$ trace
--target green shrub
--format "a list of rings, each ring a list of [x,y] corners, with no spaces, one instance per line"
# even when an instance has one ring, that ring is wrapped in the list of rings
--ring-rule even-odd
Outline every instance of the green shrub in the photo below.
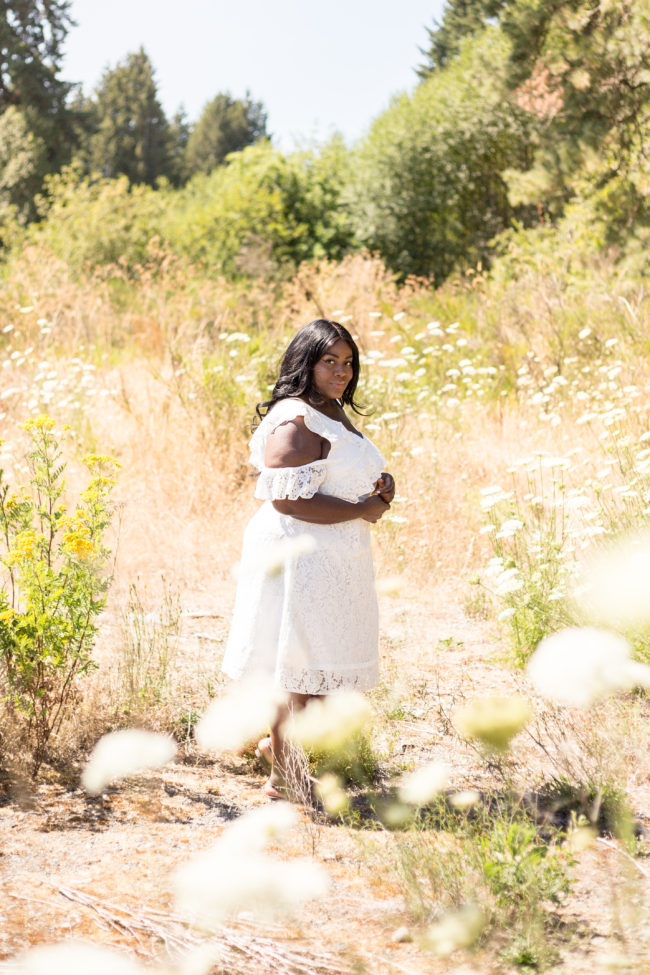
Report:
[[[110,496],[117,462],[106,456],[90,455],[83,459],[92,477],[72,511],[62,501],[64,489],[62,452],[51,417],[41,416],[25,423],[32,444],[28,456],[31,491],[11,492],[0,471],[0,529],[5,550],[1,560],[8,573],[7,585],[0,593],[0,651],[6,702],[21,727],[23,741],[32,754],[32,775],[36,775],[46,755],[47,744],[60,727],[74,701],[77,681],[94,667],[91,655],[98,614],[103,610],[110,577],[104,573],[110,553],[103,540],[111,518]]]

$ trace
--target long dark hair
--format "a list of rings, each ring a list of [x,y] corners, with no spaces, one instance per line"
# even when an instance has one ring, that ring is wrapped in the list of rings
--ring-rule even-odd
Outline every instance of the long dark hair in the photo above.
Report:
[[[326,352],[328,348],[339,340],[344,340],[351,347],[353,375],[340,399],[343,404],[349,405],[354,412],[362,414],[354,400],[360,369],[358,348],[348,330],[338,322],[322,319],[316,319],[303,326],[292,339],[283,357],[280,367],[280,374],[274,386],[270,400],[259,403],[256,408],[257,415],[261,420],[278,401],[291,397],[304,398],[315,404],[323,403],[323,399],[313,387],[312,378],[314,366]]]

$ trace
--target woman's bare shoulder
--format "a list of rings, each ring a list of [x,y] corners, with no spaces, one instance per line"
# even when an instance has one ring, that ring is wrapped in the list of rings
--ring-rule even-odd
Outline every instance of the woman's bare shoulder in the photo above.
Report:
[[[270,435],[267,442],[265,452],[265,466],[273,468],[301,466],[312,462],[321,458],[321,437],[309,430],[302,415],[297,415],[286,420],[277,426]]]

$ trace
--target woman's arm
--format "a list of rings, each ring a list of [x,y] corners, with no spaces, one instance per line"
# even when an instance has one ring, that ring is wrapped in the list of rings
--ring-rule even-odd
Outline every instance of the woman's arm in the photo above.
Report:
[[[274,508],[282,514],[289,515],[299,520],[315,524],[336,524],[360,518],[372,523],[377,522],[390,506],[378,495],[373,495],[363,501],[355,503],[331,496],[316,493],[312,498],[299,498],[295,500],[285,499],[276,500],[272,502]]]
[[[316,494],[311,498],[279,499],[272,502],[275,509],[281,513],[314,524],[336,524],[360,518],[372,523],[377,522],[388,509],[390,505],[378,495],[374,495],[361,502],[356,503],[323,494]],[[268,439],[265,452],[265,465],[270,469],[302,466],[324,458],[329,452],[330,443],[306,428],[303,417],[299,416],[277,427]]]

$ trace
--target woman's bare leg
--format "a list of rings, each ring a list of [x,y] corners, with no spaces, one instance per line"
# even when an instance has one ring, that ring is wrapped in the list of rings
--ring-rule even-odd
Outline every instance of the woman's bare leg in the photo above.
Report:
[[[286,741],[284,735],[284,725],[291,713],[296,713],[304,708],[313,695],[291,693],[287,704],[280,707],[270,732],[272,760],[271,774],[265,786],[266,793],[271,797],[276,798],[280,797],[279,789],[284,785],[285,771],[287,764],[285,751],[286,747]]]

